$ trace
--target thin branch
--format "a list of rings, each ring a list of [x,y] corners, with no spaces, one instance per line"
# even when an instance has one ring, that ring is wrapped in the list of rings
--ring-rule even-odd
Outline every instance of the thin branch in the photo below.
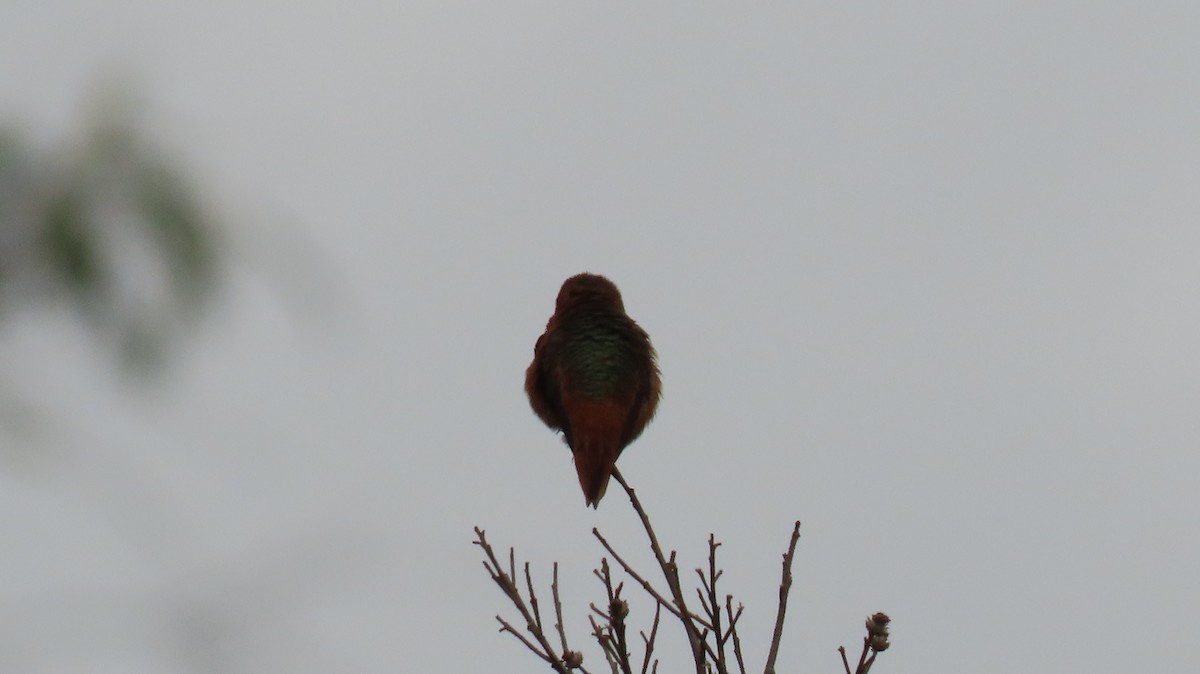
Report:
[[[857,674],[865,674],[864,666],[869,652],[869,640],[864,637],[864,643],[856,671]]]
[[[697,634],[698,644],[715,662],[718,657],[706,640],[707,635],[712,628],[704,619],[693,613],[688,612],[691,622],[685,621],[684,617],[673,604],[669,602],[659,594],[626,562],[620,556],[603,537],[595,527],[592,532],[611,555],[620,563],[627,573],[641,584],[646,591],[652,595],[660,606],[664,607],[688,627],[695,629],[695,623],[700,625],[705,629]],[[674,566],[675,554],[673,550],[669,563]]]
[[[554,658],[541,651],[522,634],[508,622],[499,615],[495,617],[502,626],[499,632],[508,632],[514,636],[540,658],[554,666]],[[558,671],[558,666],[554,668]]]
[[[658,603],[678,618],[683,621],[683,616],[673,603],[665,598],[645,579],[622,558],[602,535],[597,528],[593,528],[593,534],[613,558],[620,564],[627,574],[640,584],[646,592],[652,596]],[[706,628],[712,627],[693,613],[691,617]]]
[[[612,649],[612,636],[606,633],[599,623],[597,623],[594,616],[589,615],[589,621],[593,628],[593,634],[601,647],[603,652],[610,667],[612,674],[619,674],[618,664]]]
[[[712,610],[705,595],[703,590],[700,588],[696,588],[697,597],[706,616],[708,616],[711,622],[712,617]],[[701,575],[701,582],[705,583],[703,575]],[[697,573],[701,570],[697,569]]]
[[[654,647],[661,614],[662,604],[656,604],[654,619],[649,637],[647,637],[643,631],[642,635],[645,645],[645,650],[641,674],[647,674],[647,669],[650,663]]]
[[[530,604],[536,625],[540,632],[543,628],[538,605],[538,601],[535,593],[530,571],[530,564],[525,561],[524,570],[530,600]]]
[[[607,621],[608,627],[607,633],[613,647],[613,654],[619,664],[622,674],[633,674],[627,639],[625,619],[629,611],[628,603],[621,597],[623,582],[613,587],[611,570],[608,564],[607,558],[602,558],[600,569],[594,569],[593,573],[600,579],[605,589],[608,605],[607,611],[602,611],[592,603],[591,609]]]
[[[776,621],[767,661],[764,670],[764,674],[776,674],[775,665],[782,637],[788,595],[792,582],[792,576],[791,569],[796,546],[799,539],[801,522],[796,520],[787,552],[783,555],[781,584],[779,594],[779,602]]]
[[[726,661],[725,646],[726,641],[721,629],[721,610],[716,589],[717,582],[724,571],[716,569],[716,553],[721,544],[715,540],[715,535],[710,532],[709,543],[709,570],[706,588],[708,592],[707,603],[715,637],[716,638],[717,658],[716,662],[719,674],[728,674]],[[705,579],[703,573],[698,570],[702,583]]]
[[[616,645],[618,649],[619,663],[624,674],[633,674],[627,638],[627,628],[625,620],[628,613],[628,605],[618,596],[610,606],[610,623],[616,637]]]
[[[526,622],[526,629],[534,638],[540,648],[536,647],[510,624],[498,615],[497,619],[502,625],[501,631],[513,634],[533,652],[549,664],[559,674],[572,674],[563,659],[569,653],[565,648],[562,656],[558,655],[547,639],[540,625],[540,619],[536,619],[527,606],[514,580],[515,574],[515,549],[510,547],[509,563],[510,573],[504,573],[491,545],[486,541],[485,530],[475,526],[476,539],[474,543],[484,551],[486,558],[484,565],[492,579],[508,596]]]
[[[673,561],[668,562],[664,556],[648,517],[634,491],[628,484],[619,470],[614,467],[612,475],[626,491],[635,510],[638,514],[648,535],[652,549],[667,581],[673,597],[678,606],[680,618],[684,625],[693,656],[696,674],[705,674],[705,645],[687,607],[678,576],[678,571]]]
[[[562,606],[559,593],[558,578],[558,563],[554,561],[553,568],[552,593],[555,610],[556,620],[555,626],[560,638],[563,653],[568,651],[567,641],[562,614]]]
[[[730,625],[729,628],[729,633],[732,637],[735,655],[739,668],[740,674],[746,674],[746,670],[742,653],[740,638],[736,628],[737,623],[743,612],[743,606],[739,604],[736,614],[732,609],[732,595],[726,595],[726,610]]]

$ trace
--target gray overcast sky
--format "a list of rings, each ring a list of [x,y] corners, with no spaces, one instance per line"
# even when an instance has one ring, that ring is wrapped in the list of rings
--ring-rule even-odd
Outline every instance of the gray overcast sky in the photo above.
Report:
[[[790,522],[804,520],[781,671],[838,672],[836,645],[856,646],[868,612],[892,614],[895,640],[875,672],[1122,672],[1174,668],[1197,641],[1200,400],[1200,189],[1200,6],[1190,2],[819,3],[403,2],[6,2],[0,5],[0,113],[40,138],[62,137],[96,83],[117,72],[140,84],[147,124],[174,147],[227,215],[242,259],[208,325],[184,345],[165,382],[149,392],[118,386],[89,343],[59,315],[27,315],[3,332],[4,383],[38,414],[29,435],[10,435],[0,475],[0,670],[15,672],[343,672],[534,671],[541,666],[492,621],[510,608],[481,570],[470,527],[482,524],[497,545],[515,544],[544,580],[559,559],[576,642],[586,646],[585,602],[597,600],[595,525],[642,563],[649,559],[630,508],[612,491],[597,513],[585,509],[566,449],[528,410],[521,379],[563,277],[586,269],[611,276],[659,350],[666,394],[657,419],[620,462],[686,569],[701,562],[708,531],[724,540],[725,589],[747,605],[743,636],[750,660],[761,668]],[[292,296],[319,288],[314,310],[298,319]],[[633,620],[647,621],[650,603],[634,593]],[[661,648],[682,652],[677,627]]]

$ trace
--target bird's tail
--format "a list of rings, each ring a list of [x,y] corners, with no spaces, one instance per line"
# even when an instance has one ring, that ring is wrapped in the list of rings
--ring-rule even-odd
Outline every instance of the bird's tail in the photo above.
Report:
[[[573,451],[575,466],[580,484],[588,506],[596,507],[605,494],[619,451],[619,442],[602,435],[584,434],[575,434]]]
[[[573,453],[577,474],[588,506],[596,507],[604,495],[617,459],[623,448],[622,433],[627,424],[631,402],[621,399],[608,398],[599,400],[585,397],[564,396],[563,403],[570,431],[568,435],[569,444]]]
[[[568,410],[570,428],[569,443],[573,453],[577,474],[588,505],[596,507],[604,495],[617,459],[622,449],[621,434],[627,415],[627,406],[611,401],[587,401],[574,401]]]

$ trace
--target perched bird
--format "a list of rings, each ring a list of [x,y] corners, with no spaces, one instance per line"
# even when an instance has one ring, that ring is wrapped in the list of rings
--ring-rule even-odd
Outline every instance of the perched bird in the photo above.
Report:
[[[527,370],[525,388],[534,412],[553,430],[561,430],[574,456],[574,463],[587,504],[595,508],[605,493],[615,463],[622,450],[640,435],[654,414],[662,391],[655,352],[646,333],[626,313],[618,288],[604,276],[586,273],[567,278],[558,293],[555,311],[535,346],[533,361]]]

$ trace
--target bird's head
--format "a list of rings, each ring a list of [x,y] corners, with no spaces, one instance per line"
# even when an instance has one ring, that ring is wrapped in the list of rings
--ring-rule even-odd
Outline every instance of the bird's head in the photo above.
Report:
[[[589,273],[583,273],[568,278],[563,284],[556,299],[556,312],[563,312],[584,305],[594,305],[617,310],[624,312],[623,302],[619,291],[615,285],[605,277]]]

